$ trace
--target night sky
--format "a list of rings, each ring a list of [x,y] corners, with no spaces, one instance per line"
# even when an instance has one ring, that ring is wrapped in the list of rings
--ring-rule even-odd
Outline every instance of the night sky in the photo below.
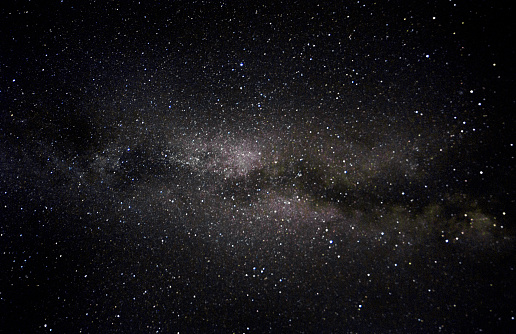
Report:
[[[496,1],[277,1],[258,5],[251,1],[35,1],[2,1],[0,12],[0,329],[8,333],[433,333],[512,332],[516,326],[515,181],[515,12]]]

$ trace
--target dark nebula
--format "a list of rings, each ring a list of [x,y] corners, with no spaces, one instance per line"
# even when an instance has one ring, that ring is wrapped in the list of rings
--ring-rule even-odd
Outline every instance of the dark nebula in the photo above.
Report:
[[[8,333],[442,333],[513,332],[516,326],[515,269],[515,167],[514,129],[515,88],[513,9],[484,1],[371,1],[339,2],[296,1],[259,4],[243,1],[63,1],[11,1],[0,5],[0,243],[1,248],[0,331]]]

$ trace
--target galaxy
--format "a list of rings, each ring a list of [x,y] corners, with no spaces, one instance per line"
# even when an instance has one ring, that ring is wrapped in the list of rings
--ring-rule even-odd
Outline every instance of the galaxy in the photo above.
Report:
[[[0,331],[16,333],[512,333],[516,325],[515,193],[514,102],[515,57],[512,7],[478,1],[384,1],[284,1],[257,3],[237,1],[61,1],[13,1],[0,5],[0,244],[1,248]]]

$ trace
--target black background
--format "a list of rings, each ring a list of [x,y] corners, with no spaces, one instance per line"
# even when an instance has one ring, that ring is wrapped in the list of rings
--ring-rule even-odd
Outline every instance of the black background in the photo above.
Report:
[[[8,1],[0,6],[0,165],[1,327],[5,332],[166,333],[290,332],[323,333],[510,332],[515,327],[514,260],[514,10],[489,1],[282,2],[251,4],[241,1],[173,1],[168,2],[66,1]]]

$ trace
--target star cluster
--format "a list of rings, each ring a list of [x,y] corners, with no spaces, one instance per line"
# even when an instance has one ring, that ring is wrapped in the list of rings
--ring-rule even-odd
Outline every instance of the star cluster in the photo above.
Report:
[[[511,9],[448,1],[413,4],[406,2],[278,2],[272,5],[222,1],[136,3],[56,1],[47,7],[28,1],[4,5],[1,12],[0,231],[3,270],[0,289],[1,329],[25,332],[146,332],[224,333],[305,332],[309,333],[474,332],[515,327],[514,288],[514,146],[510,133],[514,125],[512,86],[514,78],[513,51],[499,35],[503,27],[493,21],[509,22]]]

